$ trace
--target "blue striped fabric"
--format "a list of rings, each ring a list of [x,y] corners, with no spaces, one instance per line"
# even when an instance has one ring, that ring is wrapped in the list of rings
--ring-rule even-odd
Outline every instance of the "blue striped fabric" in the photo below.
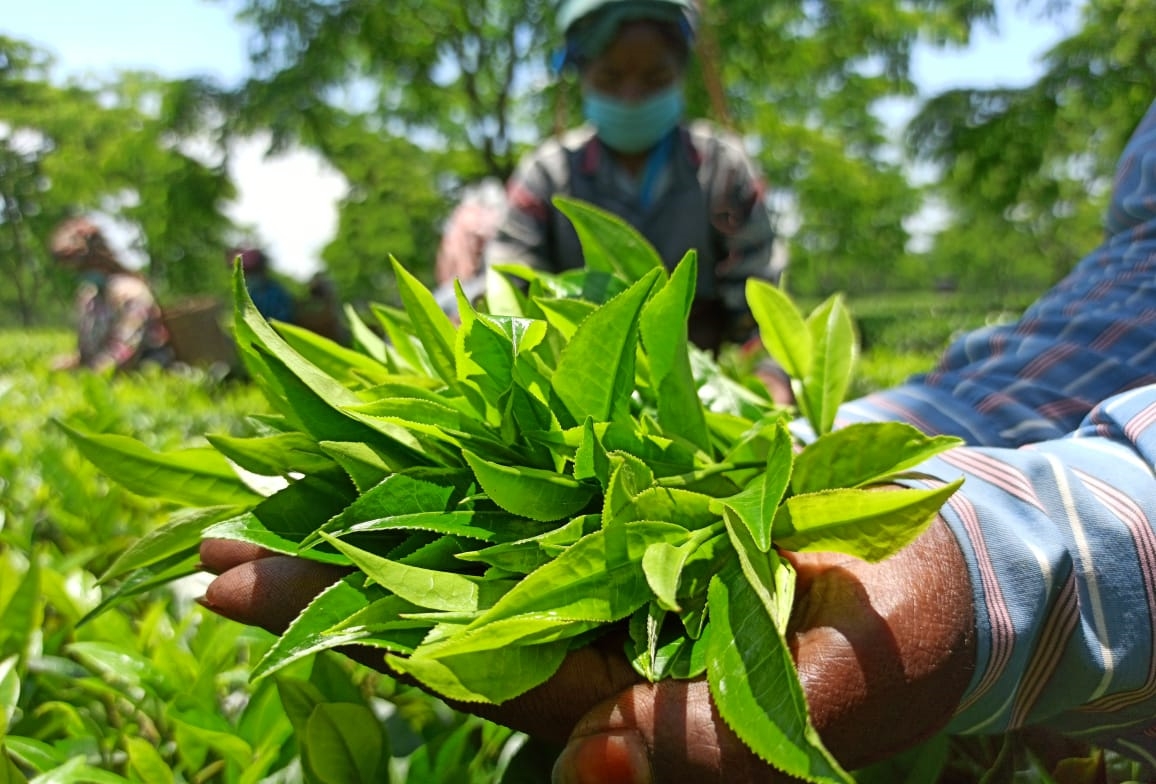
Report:
[[[962,733],[992,733],[1039,723],[1131,754],[1156,765],[1156,310],[1156,102],[1130,140],[1118,167],[1104,242],[1014,324],[979,330],[954,343],[932,373],[843,407],[838,422],[905,420],[928,432],[960,435],[969,443],[920,468],[943,482],[964,476],[967,482],[943,512],[968,559],[977,610],[978,668],[950,729]]]

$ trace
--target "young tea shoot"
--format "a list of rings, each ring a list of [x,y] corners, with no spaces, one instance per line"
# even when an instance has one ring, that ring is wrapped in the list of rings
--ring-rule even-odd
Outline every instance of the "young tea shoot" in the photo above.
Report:
[[[246,367],[277,413],[260,418],[261,435],[250,438],[209,436],[213,449],[158,454],[129,439],[66,427],[74,442],[112,478],[138,493],[168,498],[181,508],[169,523],[127,550],[103,578],[116,584],[106,604],[188,573],[201,538],[226,538],[353,569],[306,608],[252,671],[258,679],[323,648],[357,644],[380,649],[383,664],[444,697],[467,703],[502,703],[551,678],[569,651],[616,627],[629,631],[625,654],[643,679],[705,678],[722,717],[756,754],[789,775],[815,782],[850,781],[813,728],[784,634],[794,598],[794,572],[779,550],[842,552],[876,562],[915,540],[958,484],[877,491],[958,442],[893,422],[831,429],[851,376],[856,347],[851,318],[838,296],[804,316],[783,292],[762,280],[748,282],[747,299],[768,352],[790,376],[798,407],[815,437],[803,446],[787,427],[793,413],[727,375],[686,338],[698,269],[693,251],[669,271],[643,237],[621,220],[578,201],[557,199],[584,244],[587,267],[555,276],[515,266],[491,271],[488,298],[476,307],[459,291],[460,324],[451,322],[422,283],[393,261],[403,309],[372,308],[383,338],[351,312],[354,348],[344,348],[302,330],[265,322],[249,300],[239,267],[234,276],[235,337]]]

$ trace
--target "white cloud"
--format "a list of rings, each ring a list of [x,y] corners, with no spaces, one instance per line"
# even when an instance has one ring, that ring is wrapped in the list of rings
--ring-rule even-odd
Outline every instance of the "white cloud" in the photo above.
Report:
[[[338,221],[337,202],[348,192],[345,178],[314,153],[298,148],[267,158],[268,136],[258,136],[233,145],[230,157],[230,174],[238,189],[238,198],[226,211],[235,222],[255,228],[257,235],[254,239],[265,249],[277,271],[304,280],[320,268],[319,252],[335,235]]]

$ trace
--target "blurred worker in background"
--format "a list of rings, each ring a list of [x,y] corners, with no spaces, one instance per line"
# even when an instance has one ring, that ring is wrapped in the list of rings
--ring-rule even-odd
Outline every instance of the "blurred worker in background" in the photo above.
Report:
[[[227,253],[227,259],[231,267],[236,257],[240,258],[248,292],[259,313],[268,320],[274,320],[290,323],[294,321],[294,301],[292,296],[282,283],[272,275],[269,259],[263,250],[255,248],[232,248]]]
[[[310,279],[305,297],[298,300],[295,305],[295,324],[345,346],[349,340],[349,331],[342,314],[342,305],[333,281],[323,272],[317,272]]]
[[[144,278],[121,264],[112,251],[99,227],[88,217],[74,217],[64,221],[53,232],[49,245],[51,254],[61,266],[74,272],[80,280],[75,302],[75,317],[77,333],[77,353],[57,360],[53,365],[58,368],[85,367],[96,371],[133,369],[147,363],[166,366],[173,360],[169,339],[156,298]]]
[[[465,294],[472,300],[484,292],[484,251],[494,237],[505,213],[505,194],[500,181],[495,178],[487,178],[464,189],[461,199],[447,220],[443,231],[436,258],[435,271],[436,288],[434,294],[440,306],[451,315],[457,314],[457,302],[454,290],[454,280],[460,281]]]

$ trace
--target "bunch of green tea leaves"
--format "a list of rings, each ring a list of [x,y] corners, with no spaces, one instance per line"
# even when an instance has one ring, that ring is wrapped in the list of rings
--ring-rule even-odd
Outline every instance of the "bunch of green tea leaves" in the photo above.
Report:
[[[460,325],[450,322],[421,283],[394,262],[403,308],[374,307],[386,340],[354,318],[355,349],[344,348],[296,327],[267,324],[255,311],[237,271],[235,336],[248,370],[277,413],[259,418],[265,434],[249,438],[208,436],[213,448],[158,455],[123,437],[70,431],[82,451],[127,487],[191,506],[123,555],[104,578],[123,580],[110,602],[192,570],[201,537],[224,537],[319,561],[356,567],[306,608],[254,669],[259,678],[313,651],[355,643],[379,648],[387,666],[456,701],[502,703],[549,679],[568,652],[615,626],[629,630],[628,656],[645,679],[706,677],[721,715],[755,752],[789,774],[812,781],[848,781],[812,728],[784,635],[793,599],[794,573],[778,550],[845,552],[871,561],[885,558],[917,537],[957,485],[873,493],[956,441],[926,437],[904,424],[877,424],[830,430],[852,372],[855,344],[850,316],[836,296],[805,318],[782,292],[755,280],[746,291],[767,348],[791,377],[800,408],[818,437],[804,448],[791,436],[785,412],[757,391],[723,376],[709,358],[688,346],[687,321],[698,272],[693,252],[669,273],[644,239],[620,220],[579,202],[558,200],[583,241],[586,269],[555,276],[512,267],[491,275],[485,305],[476,309],[459,293]]]

